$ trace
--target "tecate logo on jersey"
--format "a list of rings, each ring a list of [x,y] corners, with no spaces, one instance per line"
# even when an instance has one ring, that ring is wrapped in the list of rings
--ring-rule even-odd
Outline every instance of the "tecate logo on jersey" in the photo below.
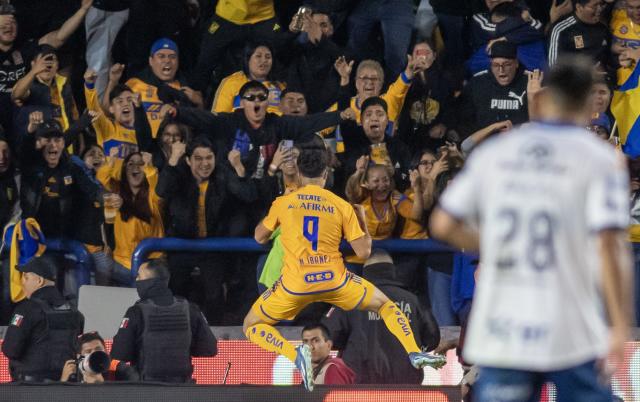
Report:
[[[329,281],[333,279],[334,275],[332,271],[323,271],[321,272],[317,272],[306,274],[304,280],[308,283],[316,283],[320,282]]]

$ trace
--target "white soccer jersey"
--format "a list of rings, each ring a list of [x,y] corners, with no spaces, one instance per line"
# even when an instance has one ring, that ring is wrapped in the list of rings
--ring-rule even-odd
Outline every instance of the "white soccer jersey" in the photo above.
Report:
[[[625,229],[628,224],[629,184],[624,158],[616,154],[613,148],[584,129],[566,125],[533,123],[490,140],[474,151],[463,170],[450,185],[441,199],[441,208],[470,225],[479,227],[481,268],[464,350],[466,361],[486,366],[543,371],[557,370],[583,363],[606,354],[608,345],[608,334],[604,304],[601,295],[601,271],[596,241],[598,231],[609,228]]]

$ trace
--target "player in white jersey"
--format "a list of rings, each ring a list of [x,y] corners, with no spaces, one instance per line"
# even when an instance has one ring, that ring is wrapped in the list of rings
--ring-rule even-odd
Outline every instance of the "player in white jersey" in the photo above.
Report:
[[[611,389],[602,379],[599,361],[611,353],[621,360],[625,340],[628,336],[631,313],[632,272],[625,232],[628,222],[628,175],[625,161],[610,145],[583,129],[589,120],[589,91],[592,83],[591,66],[578,58],[558,63],[547,75],[546,86],[539,89],[532,79],[530,85],[534,122],[490,140],[473,151],[465,167],[442,196],[440,205],[431,217],[431,234],[462,249],[480,251],[481,267],[464,349],[465,360],[480,366],[480,374],[474,393],[475,401],[538,401],[541,385],[549,380],[557,385],[558,401],[612,401]]]

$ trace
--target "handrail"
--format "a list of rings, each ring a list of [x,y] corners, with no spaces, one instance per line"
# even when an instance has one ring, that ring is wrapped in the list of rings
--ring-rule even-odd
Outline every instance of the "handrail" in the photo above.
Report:
[[[209,252],[232,252],[236,251],[257,252],[267,252],[271,247],[259,244],[252,238],[215,237],[217,238],[193,239],[169,238],[148,238],[141,241],[136,248],[132,256],[131,273],[135,279],[139,268],[149,254],[156,251],[186,251]],[[373,241],[373,248],[381,248],[391,252],[396,252],[417,254],[428,253],[454,253],[458,250],[431,239],[419,240],[389,239],[385,240]],[[350,250],[348,243],[342,242],[341,251]]]
[[[84,245],[79,241],[67,239],[47,239],[46,242],[47,250],[73,254],[76,259],[76,268],[75,272],[77,284],[77,287],[90,284],[91,271],[93,270],[93,261],[90,254]]]

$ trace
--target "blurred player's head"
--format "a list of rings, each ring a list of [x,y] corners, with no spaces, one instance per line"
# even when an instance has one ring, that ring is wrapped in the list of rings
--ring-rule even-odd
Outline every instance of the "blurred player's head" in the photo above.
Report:
[[[590,120],[592,103],[590,95],[593,84],[593,64],[589,59],[577,56],[560,59],[545,76],[545,85],[542,90],[535,94],[532,99],[533,105],[532,109],[536,118],[548,121],[570,122],[582,126],[587,126]]]
[[[320,323],[315,324],[311,324],[304,327],[302,331],[302,342],[310,347],[312,364],[315,366],[322,363],[329,355],[333,344],[330,335],[328,328],[324,325]]]
[[[329,160],[329,156],[326,149],[323,145],[313,143],[299,146],[300,152],[297,159],[297,164],[303,183],[307,183],[311,180],[322,181],[322,183],[316,183],[323,186],[327,178],[327,169]]]

